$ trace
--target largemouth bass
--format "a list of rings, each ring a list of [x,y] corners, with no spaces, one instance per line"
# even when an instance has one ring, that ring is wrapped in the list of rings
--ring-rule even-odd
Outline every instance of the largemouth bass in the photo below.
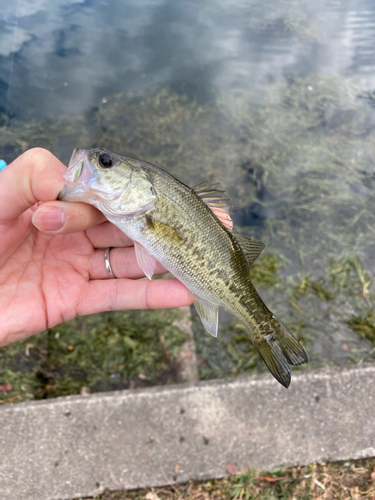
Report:
[[[205,182],[192,189],[160,168],[147,162],[116,154],[101,148],[90,150],[74,150],[68,169],[64,176],[66,183],[58,198],[64,201],[83,202],[91,204],[101,211],[105,217],[133,240],[138,264],[146,276],[151,280],[157,260],[194,294],[195,306],[204,326],[211,335],[217,336],[219,306],[223,307],[244,323],[255,346],[271,373],[283,386],[288,387],[291,379],[290,365],[298,365],[307,362],[307,356],[303,348],[289,331],[266,306],[252,284],[249,274],[251,265],[265,247],[262,243],[242,236],[230,230],[226,213],[227,205],[221,191]]]

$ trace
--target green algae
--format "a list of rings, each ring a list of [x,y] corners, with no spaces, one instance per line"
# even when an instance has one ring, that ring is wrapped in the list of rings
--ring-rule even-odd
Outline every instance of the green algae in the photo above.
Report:
[[[350,327],[357,332],[363,337],[371,341],[375,347],[375,312],[372,310],[366,310],[362,311],[360,315],[351,315],[347,322]]]
[[[285,32],[284,35],[290,36],[301,41],[320,41],[322,37],[322,33],[318,25],[314,23],[310,12],[308,12],[309,4],[306,0],[267,0],[255,3],[250,0],[248,12],[248,25],[253,31],[258,32],[266,29],[270,26],[277,30],[278,25]]]

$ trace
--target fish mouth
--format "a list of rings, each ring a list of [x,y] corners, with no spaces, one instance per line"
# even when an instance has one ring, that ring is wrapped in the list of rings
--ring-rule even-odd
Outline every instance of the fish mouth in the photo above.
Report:
[[[81,201],[80,195],[82,196],[85,191],[87,190],[89,181],[92,179],[93,174],[92,167],[88,159],[87,151],[83,149],[74,149],[69,162],[67,171],[63,175],[65,182],[64,186],[57,199],[64,201]]]
[[[76,183],[80,179],[80,183],[81,182],[87,179],[81,179],[80,178],[82,174],[84,170],[84,165],[87,159],[88,161],[87,151],[83,149],[74,149],[70,159],[67,172],[63,175],[66,180],[71,183]],[[88,173],[86,169],[85,169],[86,177]]]
[[[68,164],[68,169],[74,160],[75,156],[77,152],[77,148],[74,148]]]

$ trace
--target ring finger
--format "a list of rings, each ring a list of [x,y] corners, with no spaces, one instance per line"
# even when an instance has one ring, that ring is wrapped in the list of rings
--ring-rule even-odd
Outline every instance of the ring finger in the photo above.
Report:
[[[145,275],[138,265],[135,253],[134,246],[130,246],[132,247],[112,248],[109,253],[109,259],[112,270],[116,278],[126,278],[137,279],[145,277]],[[110,278],[105,266],[104,256],[105,250],[97,250],[90,255],[88,264],[89,268],[89,276],[90,280],[102,279],[106,279]],[[166,271],[160,263],[157,263],[155,274],[165,273]]]

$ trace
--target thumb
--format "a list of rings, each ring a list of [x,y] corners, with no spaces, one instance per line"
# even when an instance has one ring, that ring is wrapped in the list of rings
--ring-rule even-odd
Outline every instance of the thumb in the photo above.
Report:
[[[46,150],[40,148],[36,148],[27,151],[0,172],[0,223],[10,222],[16,218],[39,201],[44,201],[55,200],[62,189],[64,184],[63,174],[67,169],[53,154]]]

